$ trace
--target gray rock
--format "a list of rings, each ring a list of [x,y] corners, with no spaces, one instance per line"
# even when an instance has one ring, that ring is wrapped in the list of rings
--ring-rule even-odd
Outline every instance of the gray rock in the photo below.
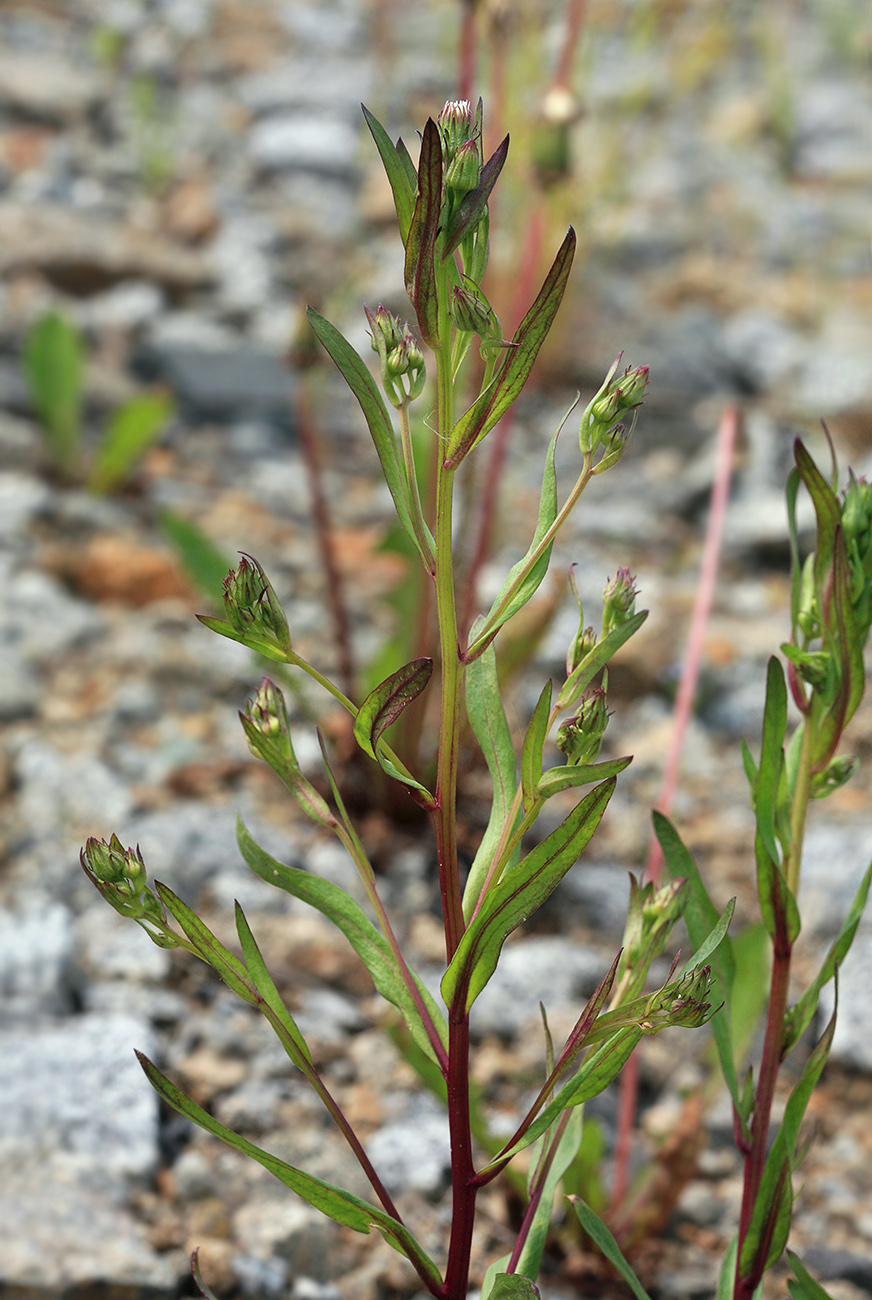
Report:
[[[73,66],[69,58],[59,57],[42,52],[32,53],[19,49],[8,49],[0,52],[0,105],[28,119],[57,125],[82,113],[95,104],[105,92],[103,78],[92,70]]]
[[[32,521],[44,511],[50,499],[50,492],[45,484],[29,474],[8,471],[0,473],[0,543],[7,544],[26,529]]]
[[[100,634],[103,629],[103,617],[94,606],[69,596],[55,579],[44,573],[16,568],[4,556],[0,556],[0,639],[12,644],[27,658],[38,662],[50,659]]]
[[[230,423],[250,418],[267,420],[293,430],[292,375],[280,357],[276,354],[246,346],[219,350],[171,345],[167,347],[153,345],[139,353],[137,364],[138,371],[148,379],[161,379],[173,389],[187,418],[194,422]]]
[[[857,1070],[872,1073],[872,1008],[869,997],[870,978],[872,974],[872,924],[867,920],[858,931],[851,949],[839,973],[839,994],[838,1011],[830,1059]],[[831,982],[821,992],[820,1013],[825,1023],[832,1014],[835,995],[834,986]]]
[[[872,837],[867,824],[851,825],[815,817],[809,826],[804,839],[799,902],[805,930],[826,939],[834,938],[848,912],[862,878],[872,859]]]
[[[70,1011],[70,976],[74,944],[72,915],[66,907],[42,898],[32,897],[17,908],[0,911],[0,1022],[64,1013]]]
[[[3,1249],[0,1253],[0,1286],[26,1294],[65,1294],[82,1289],[85,1294],[102,1285],[120,1300],[138,1300],[145,1295],[168,1300],[177,1295],[180,1281],[188,1271],[187,1259],[180,1253],[158,1255],[148,1243],[145,1229],[125,1208],[78,1183],[51,1177],[43,1166],[37,1165],[0,1177],[0,1220],[3,1224]]]
[[[538,1003],[543,1002],[547,1011],[578,1004],[579,1013],[584,1002],[606,973],[608,966],[601,956],[566,938],[554,936],[525,939],[509,944],[504,948],[498,969],[475,1003],[472,1012],[472,1026],[475,1033],[491,1033],[504,1037],[514,1036],[528,1020],[539,1017]]]
[[[80,966],[90,979],[113,980],[136,983],[157,983],[169,976],[170,958],[168,951],[155,945],[142,928],[128,918],[122,917],[101,898],[77,918],[75,928]]]
[[[353,177],[358,149],[359,133],[342,120],[316,117],[301,113],[297,114],[279,114],[262,120],[253,127],[249,141],[249,150],[254,163],[265,172],[279,172],[287,170],[298,170],[347,179]]]
[[[872,173],[872,98],[865,83],[857,78],[841,77],[837,79],[802,84],[797,105],[796,142],[794,161],[795,170],[802,175],[855,181],[868,179]]]
[[[337,1249],[339,1228],[311,1206],[285,1196],[281,1199],[273,1198],[253,1201],[239,1209],[233,1217],[234,1236],[245,1243],[249,1254],[259,1260],[278,1259],[286,1263],[289,1275],[303,1275],[323,1282],[336,1275],[337,1265],[342,1264]]]
[[[153,1055],[150,1027],[129,1017],[84,1015],[45,1029],[10,1029],[0,1032],[0,1166],[10,1170],[32,1164],[40,1167],[43,1178],[98,1191],[107,1191],[152,1177],[158,1163],[158,1105],[156,1096],[141,1071],[133,1052],[135,1046]]]
[[[29,716],[35,712],[41,696],[41,683],[36,674],[23,659],[17,651],[8,645],[0,645],[0,722],[9,722]]]
[[[414,1114],[382,1126],[366,1142],[367,1152],[392,1196],[405,1191],[414,1191],[434,1201],[443,1193],[450,1179],[450,1150],[448,1120],[445,1111],[431,1106],[428,1098],[416,1098]]]
[[[810,1246],[803,1252],[803,1262],[811,1272],[824,1282],[839,1279],[851,1282],[868,1294],[872,1294],[872,1260],[867,1256],[862,1256],[844,1249]]]
[[[236,92],[245,107],[259,116],[285,112],[311,112],[313,105],[329,104],[332,112],[346,117],[355,127],[362,121],[360,105],[369,95],[372,77],[367,63],[356,50],[353,59],[333,58],[327,63],[309,58],[293,58],[263,71],[243,77],[237,83]]]
[[[69,758],[36,738],[25,740],[17,754],[15,768],[20,787],[19,801],[25,820],[33,833],[42,837],[67,828],[93,827],[101,833],[108,833],[129,818],[134,804],[128,786],[96,756],[84,753],[77,758]]]
[[[202,1152],[193,1148],[187,1148],[179,1157],[172,1168],[173,1182],[176,1195],[183,1201],[190,1202],[215,1194],[216,1186],[215,1172],[210,1162]]]

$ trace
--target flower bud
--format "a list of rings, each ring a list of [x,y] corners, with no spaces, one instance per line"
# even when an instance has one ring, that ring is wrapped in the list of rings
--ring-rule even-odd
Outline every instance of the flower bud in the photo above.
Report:
[[[170,929],[162,901],[148,888],[146,868],[139,848],[125,848],[114,834],[109,842],[91,837],[86,843],[80,854],[80,862],[89,878],[104,898],[120,914],[138,921],[157,945],[166,948],[179,946],[180,942]]]
[[[622,415],[634,412],[642,403],[649,378],[649,368],[645,366],[634,368],[628,367],[621,376],[615,378],[620,359],[620,354],[613,364],[602,386],[583,414],[580,429],[580,449],[584,454],[592,453],[604,440]],[[621,441],[625,442],[628,435],[622,431]],[[611,448],[612,455],[618,446]]]
[[[466,100],[461,101],[448,101],[437,117],[436,122],[442,143],[443,161],[446,167],[450,167],[459,150],[475,139],[476,135],[480,136],[481,124],[479,115],[473,114],[471,104]]]
[[[387,351],[397,347],[401,343],[404,331],[398,318],[388,311],[383,305],[379,306],[374,314],[364,307],[365,314],[371,329],[371,349],[381,355],[383,350]]]
[[[453,193],[454,197],[458,199],[478,187],[482,163],[479,140],[473,137],[461,145],[447,167],[444,178],[445,189]]]
[[[372,331],[372,347],[380,356],[382,384],[386,395],[393,405],[399,409],[418,397],[422,391],[426,380],[426,371],[423,354],[408,325],[401,325],[399,319],[380,306],[375,314],[364,308]],[[403,377],[407,377],[405,386],[402,381]]]
[[[618,568],[614,579],[609,582],[603,593],[603,634],[604,638],[611,630],[627,622],[635,613],[635,600],[637,593],[629,568]]]
[[[631,874],[627,920],[623,938],[622,969],[632,970],[636,984],[643,984],[651,963],[662,951],[674,925],[684,910],[689,890],[688,881],[679,879],[657,889],[651,881],[641,887]]]
[[[834,757],[823,771],[813,775],[811,792],[812,798],[817,799],[825,798],[848,782],[858,769],[860,761],[856,756],[845,755]]]
[[[457,328],[463,331],[477,334],[484,339],[495,339],[500,337],[500,328],[493,311],[478,293],[465,287],[455,286],[452,291],[451,314]]]
[[[298,765],[291,740],[285,700],[282,691],[268,678],[263,681],[254,698],[248,702],[245,710],[240,717],[251,752],[271,766],[281,775],[289,769],[296,772]]]
[[[872,623],[872,486],[863,479],[856,479],[852,473],[842,504],[841,520],[849,564],[851,596],[852,605],[861,627],[864,640]]]
[[[291,654],[291,640],[287,619],[280,603],[260,563],[251,557],[244,555],[236,570],[231,570],[224,582],[224,604],[228,622],[243,637],[249,634],[272,643],[285,654]]]
[[[601,686],[581,695],[577,714],[564,721],[558,729],[556,737],[556,745],[566,756],[568,765],[588,764],[594,762],[599,754],[609,715],[606,705],[606,692]]]

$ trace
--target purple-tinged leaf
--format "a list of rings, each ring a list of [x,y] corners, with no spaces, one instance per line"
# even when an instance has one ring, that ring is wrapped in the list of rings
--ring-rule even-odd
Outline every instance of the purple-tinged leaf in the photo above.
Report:
[[[487,207],[488,200],[505,162],[509,145],[508,134],[482,168],[479,183],[476,189],[467,193],[461,201],[446,230],[442,253],[443,260],[455,251],[466,236],[474,232]]]
[[[442,148],[438,128],[431,117],[424,128],[419,160],[417,197],[405,247],[405,285],[416,314],[422,337],[431,348],[439,348],[439,329],[435,261],[435,249],[442,199]]]
[[[571,226],[536,299],[516,331],[504,363],[494,380],[457,422],[449,440],[445,468],[455,469],[472,449],[497,423],[516,400],[528,378],[539,351],[552,325],[563,296],[571,267],[576,245],[576,235]]]
[[[354,723],[354,733],[360,747],[372,757],[376,758],[376,747],[381,736],[401,715],[409,704],[421,694],[429,682],[433,669],[432,658],[422,657],[405,665],[379,684],[367,697],[361,706]]]

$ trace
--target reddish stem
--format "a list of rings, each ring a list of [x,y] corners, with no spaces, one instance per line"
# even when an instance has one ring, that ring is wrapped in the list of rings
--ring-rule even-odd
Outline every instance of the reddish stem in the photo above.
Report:
[[[461,18],[458,55],[458,100],[472,102],[476,63],[477,59],[476,14],[479,0],[461,0]]]
[[[470,1117],[469,1074],[469,1018],[465,1008],[465,986],[456,1000],[460,1008],[453,1007],[449,1015],[449,1070],[447,1082],[447,1095],[452,1165],[452,1223],[445,1286],[447,1300],[465,1300],[467,1293],[477,1190],[474,1167]]]

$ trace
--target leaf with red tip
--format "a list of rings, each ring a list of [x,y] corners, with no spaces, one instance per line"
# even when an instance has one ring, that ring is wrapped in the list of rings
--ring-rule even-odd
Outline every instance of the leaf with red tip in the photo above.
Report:
[[[514,403],[524,386],[540,349],[552,325],[563,296],[571,267],[576,245],[576,234],[571,226],[537,297],[515,334],[503,365],[497,376],[455,425],[449,440],[445,468],[455,469],[478,442],[491,430]]]

